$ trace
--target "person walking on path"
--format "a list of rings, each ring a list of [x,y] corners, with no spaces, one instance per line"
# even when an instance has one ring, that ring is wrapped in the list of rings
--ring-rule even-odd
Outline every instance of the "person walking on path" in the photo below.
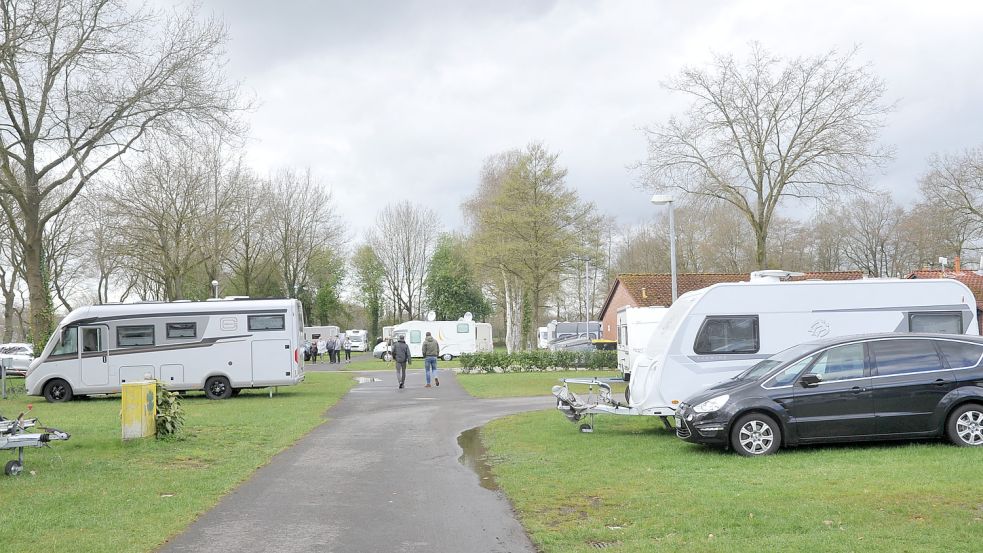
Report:
[[[335,337],[330,337],[328,340],[328,344],[329,364],[332,364],[336,362],[337,338]]]
[[[422,345],[422,353],[424,360],[426,383],[427,388],[431,387],[431,378],[437,387],[439,385],[439,380],[436,375],[437,373],[437,357],[439,354],[439,344],[433,337],[430,332],[426,332],[426,336]]]
[[[350,364],[351,360],[351,346],[352,348],[351,340],[346,336],[343,344],[343,348],[345,353],[345,362]]]
[[[315,339],[311,341],[309,346],[310,350],[310,354],[309,355],[313,363],[318,363],[318,340]]]
[[[400,389],[404,388],[405,375],[407,364],[412,362],[409,348],[405,341],[405,335],[400,335],[397,342],[392,345],[392,353],[397,374],[398,386]]]

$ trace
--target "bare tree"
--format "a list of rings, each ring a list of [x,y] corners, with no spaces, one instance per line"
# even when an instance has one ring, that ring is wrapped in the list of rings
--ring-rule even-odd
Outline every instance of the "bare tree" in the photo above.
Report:
[[[843,190],[863,189],[867,166],[887,160],[889,151],[875,145],[877,132],[891,107],[881,103],[885,85],[863,66],[855,66],[856,51],[840,56],[834,51],[812,58],[781,61],[754,43],[749,60],[741,65],[730,56],[717,56],[712,67],[706,69],[688,68],[666,86],[691,98],[694,102],[683,119],[672,117],[667,124],[645,129],[648,145],[648,159],[640,164],[649,187],[656,189],[677,189],[686,193],[721,200],[733,206],[748,221],[755,238],[755,261],[758,268],[766,268],[768,259],[767,241],[773,219],[783,197],[810,198]]]
[[[398,318],[404,315],[411,319],[420,317],[423,302],[424,284],[428,264],[437,246],[437,238],[441,231],[439,220],[434,210],[405,201],[387,205],[376,217],[375,226],[368,235],[367,242],[375,253],[384,270],[386,287]]]
[[[268,197],[270,233],[273,243],[273,249],[281,275],[283,287],[288,297],[298,298],[311,284],[312,261],[319,253],[325,251],[335,251],[343,245],[345,239],[342,227],[331,204],[331,194],[316,181],[309,170],[302,174],[284,168],[274,176],[270,185],[271,193]]]
[[[949,210],[949,217],[958,216],[963,224],[978,232],[983,231],[983,146],[965,151],[961,154],[949,155],[936,155],[931,158],[929,170],[921,179],[921,191],[928,201]]]
[[[200,20],[193,9],[167,16],[147,11],[129,11],[130,3],[118,0],[0,0],[0,197],[0,204],[23,251],[26,281],[30,291],[31,326],[36,340],[43,340],[52,327],[50,291],[43,275],[44,257],[43,240],[46,224],[76,198],[93,177],[114,163],[150,131],[177,133],[187,124],[227,126],[237,103],[237,88],[226,83],[221,70],[227,32],[216,19]]]
[[[856,267],[870,276],[899,276],[910,265],[909,256],[911,243],[907,236],[903,236],[900,225],[906,216],[905,210],[896,204],[888,193],[859,196],[844,206],[840,215],[841,220],[846,221],[846,238],[844,242],[844,255]]]
[[[232,239],[229,249],[226,264],[235,288],[244,295],[248,296],[263,288],[259,283],[268,283],[273,272],[273,264],[269,262],[273,252],[273,238],[269,232],[271,216],[268,207],[270,200],[269,191],[264,184],[250,175],[244,175],[238,199],[228,216],[231,224]]]

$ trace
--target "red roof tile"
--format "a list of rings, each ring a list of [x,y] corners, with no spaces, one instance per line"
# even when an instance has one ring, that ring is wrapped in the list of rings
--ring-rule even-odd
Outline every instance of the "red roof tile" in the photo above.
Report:
[[[957,280],[963,283],[972,291],[976,298],[978,307],[983,310],[983,275],[978,272],[968,272],[964,271],[958,272],[934,270],[919,270],[913,272],[906,277],[910,279],[925,278],[949,278]]]

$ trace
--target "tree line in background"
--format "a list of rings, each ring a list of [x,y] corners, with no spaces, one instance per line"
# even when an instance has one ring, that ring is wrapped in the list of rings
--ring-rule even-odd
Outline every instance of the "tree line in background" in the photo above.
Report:
[[[289,167],[261,176],[247,166],[242,148],[247,132],[239,117],[251,104],[223,74],[225,27],[194,10],[158,12],[111,0],[0,0],[0,286],[4,307],[4,342],[17,334],[42,343],[52,329],[56,310],[107,301],[205,299],[217,280],[223,295],[292,296],[302,301],[310,323],[368,328],[375,337],[383,325],[434,314],[441,319],[456,319],[469,312],[478,320],[491,320],[510,351],[535,347],[537,327],[552,319],[581,320],[594,317],[614,275],[620,272],[669,272],[668,229],[662,212],[644,225],[619,225],[569,187],[558,154],[539,142],[489,156],[478,173],[476,188],[461,206],[467,225],[460,233],[445,232],[435,211],[405,200],[382,207],[366,236],[347,237],[329,191],[311,172]],[[680,272],[739,272],[772,267],[799,270],[861,270],[872,276],[897,276],[947,257],[979,252],[983,221],[983,147],[929,159],[916,202],[906,206],[868,185],[871,171],[885,166],[893,152],[877,143],[879,130],[896,106],[884,101],[885,86],[852,52],[783,60],[754,44],[746,61],[719,55],[706,67],[684,69],[667,87],[692,101],[685,112],[644,130],[649,153],[637,166],[644,190],[675,192]],[[812,210],[809,217],[795,217],[796,207]]]

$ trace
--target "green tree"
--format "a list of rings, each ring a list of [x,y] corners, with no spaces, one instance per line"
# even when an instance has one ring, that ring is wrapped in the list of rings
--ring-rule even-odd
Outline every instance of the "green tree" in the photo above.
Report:
[[[369,324],[368,332],[370,341],[381,335],[380,321],[385,270],[372,248],[366,244],[357,249],[352,260],[354,280],[361,300],[368,316]]]
[[[312,259],[311,264],[312,283],[316,287],[311,296],[312,303],[310,312],[312,321],[317,321],[319,325],[338,324],[346,315],[339,293],[344,276],[344,268],[341,258],[334,252],[326,250],[320,252]]]
[[[450,235],[445,235],[441,239],[427,269],[427,275],[424,283],[428,306],[435,312],[438,320],[456,320],[467,312],[471,312],[475,320],[484,320],[491,312],[491,308],[484,296],[464,253],[462,241]]]
[[[540,323],[544,300],[559,287],[559,274],[598,249],[600,219],[592,203],[581,201],[576,191],[568,188],[565,182],[567,171],[557,163],[558,155],[550,152],[542,143],[531,143],[525,150],[508,152],[492,157],[486,162],[479,191],[463,206],[473,221],[473,248],[476,259],[480,259],[486,270],[500,281],[506,318],[506,342],[509,349],[532,347],[535,342],[535,323]]]

